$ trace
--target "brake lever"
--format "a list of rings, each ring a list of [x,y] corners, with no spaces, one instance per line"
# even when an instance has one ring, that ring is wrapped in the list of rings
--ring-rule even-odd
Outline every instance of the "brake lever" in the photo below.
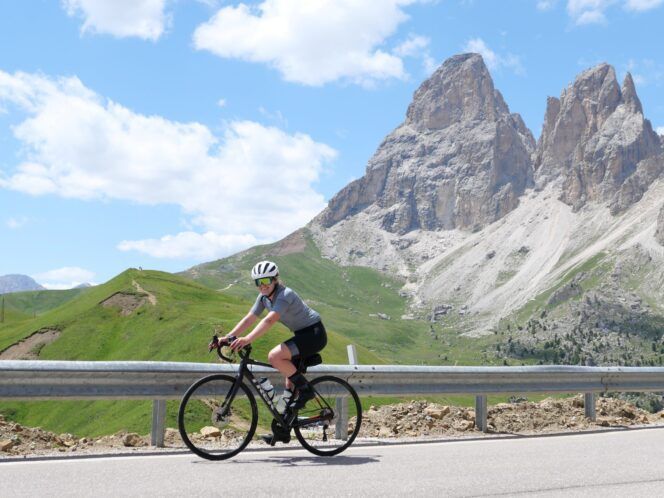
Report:
[[[218,349],[220,346],[221,348],[219,338],[215,335],[214,334],[212,340],[208,345],[208,352],[212,352],[214,349]]]

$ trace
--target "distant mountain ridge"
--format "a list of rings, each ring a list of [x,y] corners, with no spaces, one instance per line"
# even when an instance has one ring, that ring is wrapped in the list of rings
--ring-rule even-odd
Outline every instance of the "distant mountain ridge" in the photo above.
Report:
[[[45,290],[45,288],[39,284],[33,279],[27,275],[15,274],[10,274],[8,275],[0,276],[0,294],[4,294],[16,292],[28,291]]]

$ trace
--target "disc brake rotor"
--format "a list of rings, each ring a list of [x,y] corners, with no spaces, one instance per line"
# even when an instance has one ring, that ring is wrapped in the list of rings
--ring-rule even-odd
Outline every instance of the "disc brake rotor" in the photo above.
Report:
[[[214,409],[213,408],[211,419],[212,423],[215,427],[220,428],[225,427],[230,422],[231,416],[231,412],[230,408],[224,407],[223,405]]]

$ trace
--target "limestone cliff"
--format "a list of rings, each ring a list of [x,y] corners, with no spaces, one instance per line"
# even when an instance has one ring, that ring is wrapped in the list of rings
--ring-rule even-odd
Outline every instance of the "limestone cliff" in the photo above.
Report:
[[[614,68],[607,64],[601,64],[580,74],[570,86],[562,92],[560,99],[549,97],[542,134],[538,142],[534,165],[536,181],[541,185],[560,179],[562,185],[561,200],[577,210],[589,202],[594,201],[609,204],[614,214],[622,211],[640,199],[654,179],[660,176],[664,167],[664,158],[659,138],[644,115],[631,75],[627,74],[621,89],[617,81]]]
[[[532,182],[531,154],[534,150],[534,139],[518,114],[511,114],[500,93],[495,89],[490,74],[479,54],[462,54],[448,59],[415,93],[404,123],[388,135],[369,162],[364,177],[351,183],[337,194],[316,220],[324,227],[330,227],[345,218],[366,210],[381,228],[391,233],[404,234],[415,229],[434,230],[459,228],[478,229],[498,220],[518,205],[519,197]]]

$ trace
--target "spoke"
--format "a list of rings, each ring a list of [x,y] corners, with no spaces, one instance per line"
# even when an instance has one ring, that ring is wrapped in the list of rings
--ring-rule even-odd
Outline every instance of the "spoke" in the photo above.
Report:
[[[344,404],[346,404],[350,416],[361,418],[361,407],[359,399],[350,386],[343,380],[330,376],[322,376],[311,382],[317,396],[300,411],[298,424],[295,428],[295,434],[302,445],[308,450],[315,454],[324,456],[337,454],[351,444],[359,430],[359,426],[349,426],[347,417],[343,412]],[[339,406],[339,400],[345,401]],[[302,415],[306,415],[303,420]]]
[[[233,398],[229,397],[235,382],[233,378],[223,375],[212,375],[194,384],[186,393],[181,404],[178,419],[180,433],[184,441],[193,452],[204,458],[215,459],[229,458],[243,449],[253,437],[257,421],[257,412],[254,398],[243,383]]]

